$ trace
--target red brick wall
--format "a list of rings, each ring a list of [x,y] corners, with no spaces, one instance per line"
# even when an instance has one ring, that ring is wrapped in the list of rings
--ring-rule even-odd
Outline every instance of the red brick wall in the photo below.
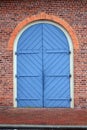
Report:
[[[21,0],[0,0],[0,106],[13,106],[13,54],[12,50],[8,50],[8,43],[11,35],[15,28],[19,23],[27,18],[28,18],[41,12],[45,12],[45,13],[50,15],[54,15],[66,21],[71,27],[74,31],[77,37],[79,45],[79,47],[78,49],[74,49],[74,91],[75,91],[74,95],[75,104],[75,108],[87,108],[87,57],[87,34],[86,36],[87,30],[87,0],[76,0],[78,1],[72,0],[28,0],[30,1],[24,0],[25,1]]]

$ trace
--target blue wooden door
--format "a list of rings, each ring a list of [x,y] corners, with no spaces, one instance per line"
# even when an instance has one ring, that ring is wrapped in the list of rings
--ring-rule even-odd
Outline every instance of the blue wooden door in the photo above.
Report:
[[[67,39],[63,32],[58,28],[52,25],[48,24],[44,24],[43,27],[43,43],[44,49],[45,49],[43,58],[44,60],[44,107],[70,107],[70,53]]]
[[[67,39],[63,32],[57,27],[53,25],[46,23],[41,23],[33,25],[24,31],[19,39],[17,49],[17,76],[16,74],[17,80],[17,106],[20,107],[70,107],[70,58],[69,47]]]

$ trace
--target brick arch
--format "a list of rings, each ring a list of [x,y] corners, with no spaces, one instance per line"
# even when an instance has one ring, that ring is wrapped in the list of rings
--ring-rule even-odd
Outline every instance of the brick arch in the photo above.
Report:
[[[65,29],[69,34],[72,40],[72,41],[74,48],[74,49],[78,49],[79,45],[78,47],[78,40],[75,33],[69,24],[65,21],[61,19],[56,16],[52,15],[49,15],[43,12],[44,13],[42,13],[35,15],[32,16],[27,18],[17,25],[17,27],[16,27],[11,35],[10,39],[8,43],[8,50],[13,50],[14,41],[16,37],[20,31],[21,30],[27,25],[30,23],[31,23],[38,20],[47,20],[52,21],[60,25],[64,28],[65,28]]]

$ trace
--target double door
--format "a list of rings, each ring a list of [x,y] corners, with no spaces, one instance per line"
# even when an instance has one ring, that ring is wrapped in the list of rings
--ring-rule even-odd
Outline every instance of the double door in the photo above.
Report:
[[[67,39],[63,31],[57,27],[51,24],[45,23],[40,23],[32,26],[26,29],[22,34],[19,39],[17,49],[16,56],[17,54],[17,76],[16,74],[17,82],[17,106],[20,107],[70,107],[70,55],[68,43]]]

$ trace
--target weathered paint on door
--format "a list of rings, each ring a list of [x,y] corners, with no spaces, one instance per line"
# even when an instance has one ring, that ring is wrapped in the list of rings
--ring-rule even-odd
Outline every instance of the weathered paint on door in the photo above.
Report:
[[[63,31],[57,27],[51,24],[45,23],[39,23],[33,25],[25,30],[20,37],[18,41],[17,52],[16,51],[17,57],[17,76],[16,74],[17,80],[17,106],[20,107],[70,107],[70,54],[69,45],[66,37]]]

